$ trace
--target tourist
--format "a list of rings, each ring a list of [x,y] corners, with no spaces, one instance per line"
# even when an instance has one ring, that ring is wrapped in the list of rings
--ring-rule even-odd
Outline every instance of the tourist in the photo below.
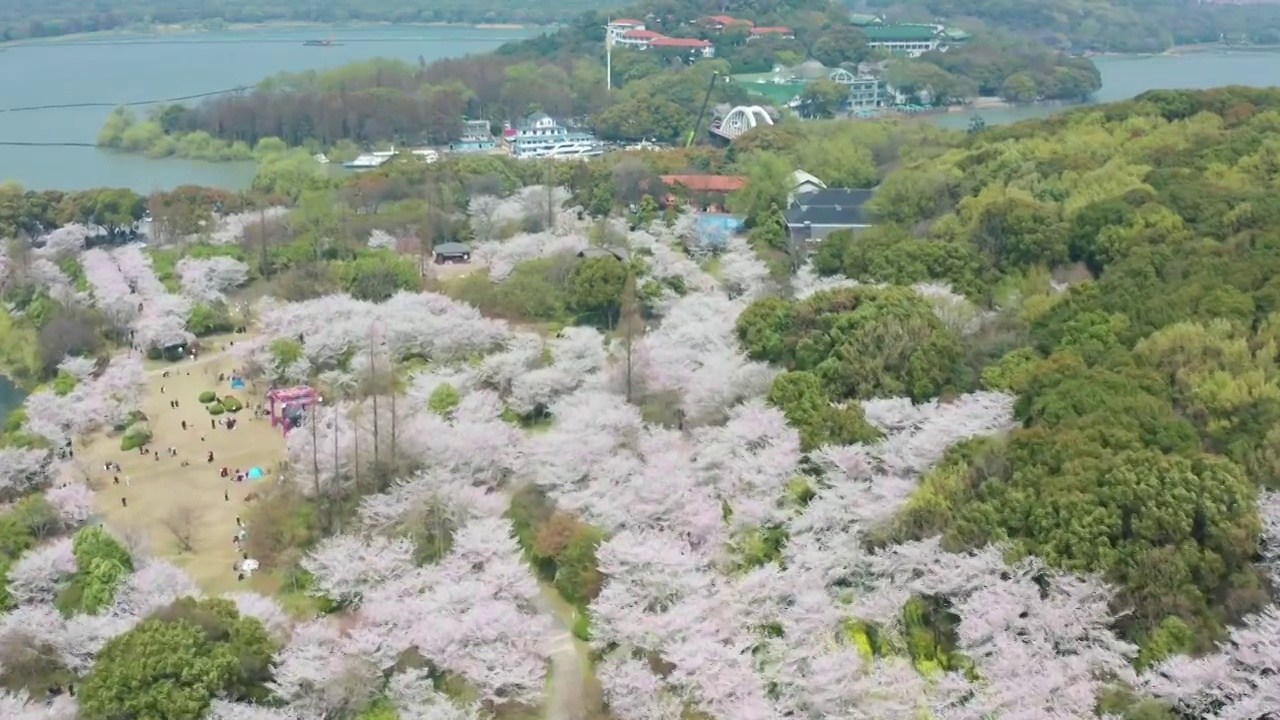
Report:
[[[126,474],[125,479],[126,487],[131,487],[131,477],[127,475]]]
[[[211,451],[208,451],[207,459],[207,463],[212,464],[214,461],[214,452],[210,450]]]
[[[122,507],[126,507],[127,509],[127,498],[125,497],[121,497],[121,501]]]
[[[162,386],[160,386],[160,390],[161,394],[165,394],[165,388],[162,384]]]
[[[210,421],[210,425],[211,429],[216,429],[217,425],[215,419],[211,418]]]
[[[117,475],[113,477],[113,484],[115,485],[119,485],[120,483],[119,476]]]
[[[184,419],[181,423],[182,430],[185,431],[189,428],[187,428],[187,423]]]
[[[224,500],[225,502],[229,502],[229,491],[226,489],[224,489]]]

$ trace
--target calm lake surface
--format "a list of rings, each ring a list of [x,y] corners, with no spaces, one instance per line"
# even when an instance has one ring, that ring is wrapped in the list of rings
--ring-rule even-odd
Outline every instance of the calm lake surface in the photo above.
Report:
[[[183,96],[252,84],[274,72],[326,68],[361,59],[380,56],[415,61],[422,56],[426,61],[488,51],[504,42],[535,34],[538,29],[486,29],[455,27],[379,26],[334,29],[331,38],[342,45],[329,48],[303,47],[303,40],[330,37],[330,30],[311,27],[274,28],[167,35],[104,35],[7,47],[0,50],[0,108],[88,102],[114,103]],[[236,189],[246,187],[253,175],[252,163],[212,163],[172,159],[158,160],[82,147],[0,147],[0,179],[15,180],[30,188],[78,189],[102,186],[125,186],[144,193],[188,183]],[[1104,78],[1097,102],[1119,101],[1155,88],[1205,88],[1230,84],[1275,85],[1280,53],[1242,51],[1147,57],[1113,56],[1094,58]],[[93,142],[109,107],[0,112],[0,142]],[[1066,106],[1039,106],[931,116],[930,122],[964,128],[976,113],[990,125],[1046,115]]]
[[[185,96],[254,84],[271,73],[325,68],[374,57],[432,60],[490,51],[504,42],[534,35],[540,29],[486,29],[461,27],[377,26],[341,28],[294,27],[162,35],[101,35],[0,48],[0,108],[75,103],[115,103]],[[213,163],[172,159],[158,160],[82,147],[28,147],[0,146],[0,180],[13,180],[31,188],[81,189],[102,186],[125,186],[144,193],[188,183],[231,188],[245,188],[253,176],[253,163]],[[110,108],[96,107],[0,113],[0,142],[93,142]],[[303,47],[304,40],[331,38],[340,45],[333,47]]]
[[[1227,85],[1270,86],[1280,83],[1280,51],[1206,51],[1177,55],[1141,56],[1100,56],[1092,59],[1101,73],[1102,87],[1095,97],[1097,103],[1122,101],[1152,89],[1204,89]],[[1026,107],[1006,108],[932,116],[930,120],[941,126],[961,128],[967,127],[972,117],[980,115],[987,124],[1002,124],[1025,119],[1043,117],[1073,107],[1069,105],[1042,105]]]

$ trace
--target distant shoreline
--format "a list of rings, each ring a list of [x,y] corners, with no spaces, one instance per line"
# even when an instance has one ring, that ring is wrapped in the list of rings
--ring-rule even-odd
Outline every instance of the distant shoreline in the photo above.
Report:
[[[65,42],[76,42],[126,36],[151,36],[160,37],[178,35],[212,34],[226,32],[280,29],[314,29],[328,31],[351,29],[393,27],[404,28],[444,28],[490,30],[522,30],[546,26],[509,23],[452,23],[442,22],[420,23],[399,23],[387,21],[362,21],[337,24],[305,21],[270,21],[258,23],[227,23],[217,28],[210,28],[197,21],[186,23],[123,27],[110,30],[78,33],[40,38],[33,38],[0,42],[0,48],[54,45]]]

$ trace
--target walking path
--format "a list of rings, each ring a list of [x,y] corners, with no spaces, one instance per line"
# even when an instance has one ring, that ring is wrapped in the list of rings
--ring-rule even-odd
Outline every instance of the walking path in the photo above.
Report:
[[[538,610],[551,619],[556,629],[550,640],[549,650],[551,665],[548,693],[545,699],[545,720],[586,720],[588,712],[599,705],[598,700],[593,700],[589,686],[594,682],[586,646],[575,638],[571,631],[574,609],[548,584],[539,582],[540,595],[534,600]]]

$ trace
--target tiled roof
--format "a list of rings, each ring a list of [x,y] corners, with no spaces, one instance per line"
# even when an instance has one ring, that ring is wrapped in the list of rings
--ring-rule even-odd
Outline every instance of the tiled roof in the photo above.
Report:
[[[909,42],[913,41],[924,42],[932,39],[938,34],[936,29],[932,26],[920,24],[904,24],[896,25],[870,26],[862,29],[869,42]]]
[[[627,18],[621,18],[611,21],[609,24],[613,26],[636,25],[644,25],[643,21]]]
[[[716,15],[705,18],[705,21],[722,25],[740,24],[753,25],[752,21],[739,19],[725,15]]]
[[[755,27],[751,29],[751,34],[790,34],[793,32],[791,28],[783,26],[771,26],[767,27]]]
[[[647,30],[630,30],[622,34],[622,37],[628,39],[653,39],[663,37],[661,34],[655,31]]]
[[[709,41],[700,39],[686,38],[657,37],[652,39],[651,45],[657,47],[672,47],[695,48],[702,48],[712,46]]]
[[[745,178],[740,176],[730,176],[703,174],[682,174],[680,175],[664,175],[661,180],[668,185],[679,185],[696,192],[714,192],[723,193],[732,192],[742,188],[745,184]]]

